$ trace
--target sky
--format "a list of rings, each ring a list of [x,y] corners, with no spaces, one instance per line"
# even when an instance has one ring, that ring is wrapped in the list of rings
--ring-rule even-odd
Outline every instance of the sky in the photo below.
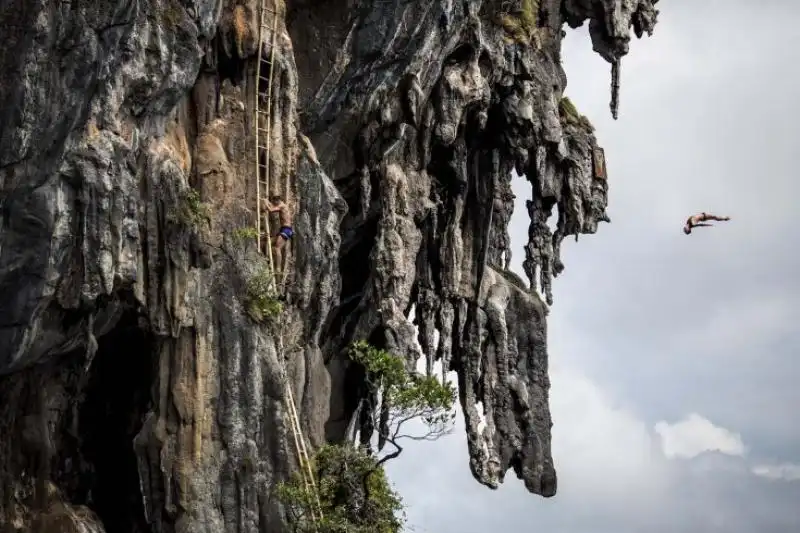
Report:
[[[659,533],[663,532],[786,533],[800,531],[800,334],[794,309],[800,298],[800,222],[800,178],[795,171],[800,145],[800,24],[800,1],[780,0],[664,0],[654,36],[631,42],[631,53],[623,60],[619,121],[613,121],[608,110],[610,67],[592,51],[586,27],[568,31],[562,60],[569,79],[566,93],[593,124],[608,161],[611,224],[603,224],[597,234],[563,242],[565,272],[554,282],[554,303],[549,318],[553,455],[559,478],[558,495],[548,500],[528,493],[511,472],[496,492],[479,485],[470,474],[462,420],[454,433],[434,443],[410,444],[387,471],[407,504],[408,531],[465,533],[551,531],[558,533]],[[517,205],[510,229],[518,274],[527,232],[524,202],[531,194],[526,181],[516,182]],[[702,211],[731,216],[731,221],[685,235],[680,230],[688,215]]]

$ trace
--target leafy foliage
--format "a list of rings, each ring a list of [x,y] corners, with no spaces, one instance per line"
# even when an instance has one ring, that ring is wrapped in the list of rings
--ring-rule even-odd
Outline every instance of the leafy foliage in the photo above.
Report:
[[[349,353],[350,359],[364,367],[367,382],[376,390],[381,391],[381,406],[372,410],[375,415],[384,417],[375,424],[380,428],[379,442],[388,442],[396,449],[379,460],[379,464],[400,454],[402,449],[397,442],[405,437],[414,440],[434,440],[451,431],[455,415],[456,389],[448,382],[441,382],[435,377],[407,371],[403,359],[384,350],[378,349],[363,341],[357,341],[350,346]],[[415,419],[423,421],[426,426],[425,433],[420,434],[403,433],[404,424]]]
[[[539,0],[520,0],[518,8],[511,12],[505,9],[498,16],[497,21],[504,29],[513,40],[522,43],[529,43],[537,26],[537,18],[539,7]]]
[[[306,490],[301,474],[296,471],[288,481],[277,486],[277,496],[284,505],[291,525],[296,533],[398,533],[402,531],[405,520],[401,498],[391,487],[381,466],[362,450],[345,445],[327,445],[320,448],[312,460],[312,468],[315,474],[322,518],[314,521],[313,510],[317,509],[315,496]]]
[[[178,215],[181,222],[190,226],[196,227],[203,223],[210,223],[210,210],[209,205],[201,201],[199,192],[189,187],[183,194],[179,202],[179,211]]]
[[[590,132],[594,132],[594,127],[591,123],[588,118],[580,114],[573,102],[567,97],[563,97],[559,103],[559,112],[563,121],[569,124],[581,126]]]
[[[403,359],[391,354],[384,350],[377,349],[365,341],[356,341],[350,347],[349,352],[349,356],[351,360],[363,366],[369,376],[383,380],[386,385],[390,386],[402,384],[405,380],[407,375]]]
[[[569,118],[575,118],[580,117],[580,114],[572,101],[567,97],[563,97],[559,103],[559,110],[562,116]]]
[[[247,281],[247,311],[250,317],[256,322],[261,323],[269,320],[273,320],[279,316],[283,309],[281,302],[273,296],[272,275],[270,269],[266,266],[261,266]]]
[[[256,241],[258,234],[256,228],[250,227],[242,227],[236,229],[232,232],[232,236],[235,241],[241,243],[250,240]]]
[[[407,371],[403,359],[364,341],[357,341],[350,346],[348,355],[353,362],[363,367],[367,381],[374,390],[380,390],[380,406],[373,406],[372,414],[380,419],[381,432],[379,439],[392,444],[396,450],[380,458],[373,456],[364,449],[343,445],[330,445],[321,447],[312,461],[312,468],[315,473],[322,519],[315,520],[316,498],[304,485],[302,475],[298,472],[276,490],[285,507],[296,533],[401,533],[405,521],[402,500],[389,484],[382,466],[384,462],[398,456],[403,449],[396,443],[403,438],[419,440],[432,440],[446,433],[454,420],[456,391],[450,383],[441,383],[434,377]],[[426,422],[426,433],[417,436],[400,432],[405,423],[415,419]]]
[[[173,0],[167,0],[163,2],[162,12],[164,24],[170,27],[179,26],[184,16],[182,9],[183,9],[180,3]]]

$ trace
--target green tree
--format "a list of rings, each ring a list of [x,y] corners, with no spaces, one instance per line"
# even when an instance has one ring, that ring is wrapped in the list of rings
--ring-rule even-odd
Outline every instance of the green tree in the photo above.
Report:
[[[319,504],[317,508],[315,495],[307,489],[299,472],[294,473],[288,482],[277,485],[277,495],[284,506],[290,526],[297,533],[401,533],[405,520],[402,499],[391,487],[381,466],[361,449],[345,444],[322,446],[312,460],[312,468],[315,474]],[[316,517],[312,510],[318,510]]]
[[[376,460],[379,465],[398,456],[404,448],[398,443],[404,439],[429,441],[437,439],[451,431],[455,417],[456,390],[449,382],[440,382],[434,377],[407,370],[403,359],[388,352],[374,347],[364,341],[357,341],[350,346],[349,358],[364,367],[367,389],[376,392],[375,397],[368,399],[368,408],[374,422],[373,427],[378,427],[378,452],[382,451],[386,443],[394,448]],[[408,422],[422,421],[421,431],[409,431]]]
[[[368,390],[377,392],[377,398],[370,398],[370,414],[375,420],[378,431],[378,453],[387,442],[394,448],[381,456],[374,456],[366,449],[347,443],[322,446],[311,461],[317,488],[316,494],[306,485],[300,472],[294,473],[288,482],[278,485],[277,494],[287,512],[289,522],[296,533],[401,533],[405,521],[404,508],[400,497],[391,487],[382,468],[385,462],[398,456],[403,451],[398,442],[405,438],[416,440],[433,440],[451,431],[455,415],[456,390],[449,382],[441,383],[434,377],[407,371],[404,360],[384,350],[378,349],[361,340],[351,345],[348,352],[350,359],[364,368]],[[408,431],[407,423],[415,420],[423,422],[423,429],[416,433]]]

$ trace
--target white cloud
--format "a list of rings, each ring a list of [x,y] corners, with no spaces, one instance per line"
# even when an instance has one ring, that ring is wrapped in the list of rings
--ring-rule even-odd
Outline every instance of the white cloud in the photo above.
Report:
[[[685,419],[674,424],[670,424],[663,420],[658,422],[654,428],[661,438],[662,450],[665,456],[670,459],[677,458],[691,459],[705,452],[717,452],[728,455],[744,457],[746,450],[740,435],[724,428],[715,425],[705,418],[693,412]]]
[[[752,468],[751,470],[754,475],[771,480],[778,481],[800,481],[800,464],[788,463],[783,463],[775,465],[758,465]]]
[[[635,500],[640,511],[649,504],[659,504],[669,484],[669,473],[658,448],[658,443],[644,421],[638,418],[631,410],[616,402],[613,397],[588,378],[572,369],[556,366],[551,368],[551,411],[554,422],[552,447],[555,465],[559,476],[559,493],[564,499],[591,500],[604,506],[630,506],[631,499]]]
[[[477,533],[491,528],[513,532],[527,531],[532,520],[544,528],[571,533],[633,532],[647,530],[661,533],[690,530],[740,532],[763,526],[763,531],[779,532],[784,525],[798,522],[784,510],[785,496],[775,501],[766,496],[751,501],[752,494],[762,494],[771,479],[795,479],[800,469],[795,465],[760,466],[752,468],[740,458],[746,452],[740,437],[694,413],[673,425],[662,421],[653,429],[637,414],[629,400],[623,401],[573,367],[560,364],[551,369],[551,408],[555,423],[553,429],[553,453],[559,480],[558,495],[547,500],[528,494],[511,473],[498,491],[489,491],[472,480],[468,472],[468,457],[463,436],[463,419],[459,416],[455,433],[436,442],[408,446],[401,459],[388,465],[390,477],[406,500],[410,530],[419,533],[446,531]],[[693,457],[692,461],[671,461],[667,457]],[[699,455],[708,450],[716,450],[722,453]]]
[[[578,373],[561,368],[551,371],[551,409],[555,423],[553,429],[553,446],[557,460],[561,455],[564,459],[558,470],[568,473],[572,470],[580,472],[583,479],[587,476],[604,478],[613,471],[616,476],[623,475],[632,477],[647,468],[652,459],[653,441],[645,424],[622,406],[614,405],[612,399],[593,382]],[[606,487],[608,482],[603,479],[600,484]]]
[[[571,368],[551,368],[551,409],[555,424],[553,428],[553,453],[558,475],[558,495],[546,500],[528,493],[511,471],[498,491],[488,491],[469,476],[467,448],[463,436],[463,419],[459,413],[455,433],[438,441],[421,445],[410,443],[400,461],[388,463],[389,474],[407,503],[410,521],[415,531],[457,531],[475,533],[493,528],[514,532],[523,531],[521,523],[536,520],[571,531],[582,531],[582,525],[601,518],[613,524],[618,516],[626,516],[626,523],[645,528],[653,513],[657,513],[677,481],[660,452],[657,440],[645,423],[590,379]],[[455,513],[442,513],[442,509],[460,509]],[[564,516],[562,509],[569,509],[569,516]]]

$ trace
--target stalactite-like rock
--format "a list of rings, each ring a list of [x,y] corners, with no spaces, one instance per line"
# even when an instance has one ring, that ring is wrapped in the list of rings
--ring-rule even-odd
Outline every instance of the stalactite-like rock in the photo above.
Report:
[[[612,65],[612,83],[611,110],[613,118],[617,118],[619,84],[619,61],[629,51],[630,31],[631,27],[638,39],[646,33],[651,36],[657,21],[658,10],[654,7],[658,0],[563,0],[563,9],[566,22],[572,27],[579,27],[586,19],[590,19],[589,28],[594,50]]]
[[[264,266],[246,230],[254,225],[256,154],[253,142],[259,2],[255,0],[0,0],[0,26],[7,37],[0,58],[0,302],[0,530],[25,531],[42,524],[70,531],[246,532],[280,530],[283,518],[272,489],[295,465],[284,400],[283,363],[311,445],[343,438],[370,414],[342,353],[350,341],[364,338],[414,362],[418,357],[417,336],[431,372],[435,361],[458,373],[473,474],[481,483],[495,488],[511,468],[536,495],[553,496],[557,484],[550,447],[545,302],[552,303],[552,278],[563,270],[559,249],[564,237],[595,232],[606,216],[608,183],[602,154],[588,122],[562,103],[566,78],[560,64],[561,26],[589,23],[594,49],[615,66],[627,51],[631,26],[637,37],[653,31],[656,0],[543,0],[521,3],[488,0],[362,3],[291,0],[274,4],[278,18],[271,107],[270,191],[287,193],[296,212],[285,310],[278,323],[256,324],[251,319],[249,284]],[[529,240],[524,249],[527,284],[506,270],[511,254],[508,226],[514,204],[512,173],[531,183]],[[556,231],[547,224],[556,209]],[[417,330],[407,321],[413,308]]]
[[[610,106],[612,117],[616,120],[618,117],[619,101],[620,77],[621,59],[616,59],[612,64],[611,99]]]
[[[306,125],[325,165],[343,191],[352,211],[344,220],[342,262],[343,290],[336,320],[340,345],[354,338],[375,339],[412,361],[418,355],[405,319],[413,306],[429,368],[437,358],[459,373],[473,472],[479,481],[493,487],[512,466],[533,493],[553,495],[556,483],[548,443],[547,379],[532,379],[530,366],[511,365],[517,351],[539,368],[546,368],[543,310],[533,311],[537,295],[492,273],[503,269],[509,245],[507,226],[513,205],[509,195],[512,168],[530,180],[533,194],[528,206],[531,223],[524,267],[534,289],[540,289],[552,304],[552,278],[564,269],[559,257],[563,238],[596,231],[599,223],[606,220],[607,178],[594,171],[594,155],[598,148],[590,123],[578,116],[564,116],[559,105],[565,79],[559,60],[560,41],[556,38],[564,19],[576,26],[589,18],[595,49],[612,62],[627,52],[628,28],[634,19],[641,29],[652,30],[650,1],[570,2],[543,1],[536,4],[536,27],[528,29],[533,46],[519,40],[519,30],[510,37],[498,21],[500,2],[466,3],[430,2],[422,12],[412,4],[376,4],[361,11],[354,22],[337,30],[355,43],[331,66],[330,75],[309,100]],[[494,387],[497,375],[506,376],[517,394],[546,400],[526,403],[515,416],[491,406],[503,404],[509,392]],[[489,318],[505,314],[508,325],[500,346],[490,354],[485,343]],[[486,291],[502,294],[526,293],[527,306],[508,308],[508,297],[491,298]],[[518,342],[518,331],[538,328],[539,342]],[[479,402],[486,412],[486,427],[481,434],[475,429]],[[306,28],[295,28],[296,41],[315,45]],[[547,222],[556,207],[558,211],[557,229],[552,233]],[[369,183],[370,206],[364,206],[364,183]],[[301,8],[303,20],[313,19],[310,8]],[[405,79],[420,81],[411,93]],[[336,415],[347,418],[346,402]],[[415,113],[408,113],[408,101],[415,102]]]

